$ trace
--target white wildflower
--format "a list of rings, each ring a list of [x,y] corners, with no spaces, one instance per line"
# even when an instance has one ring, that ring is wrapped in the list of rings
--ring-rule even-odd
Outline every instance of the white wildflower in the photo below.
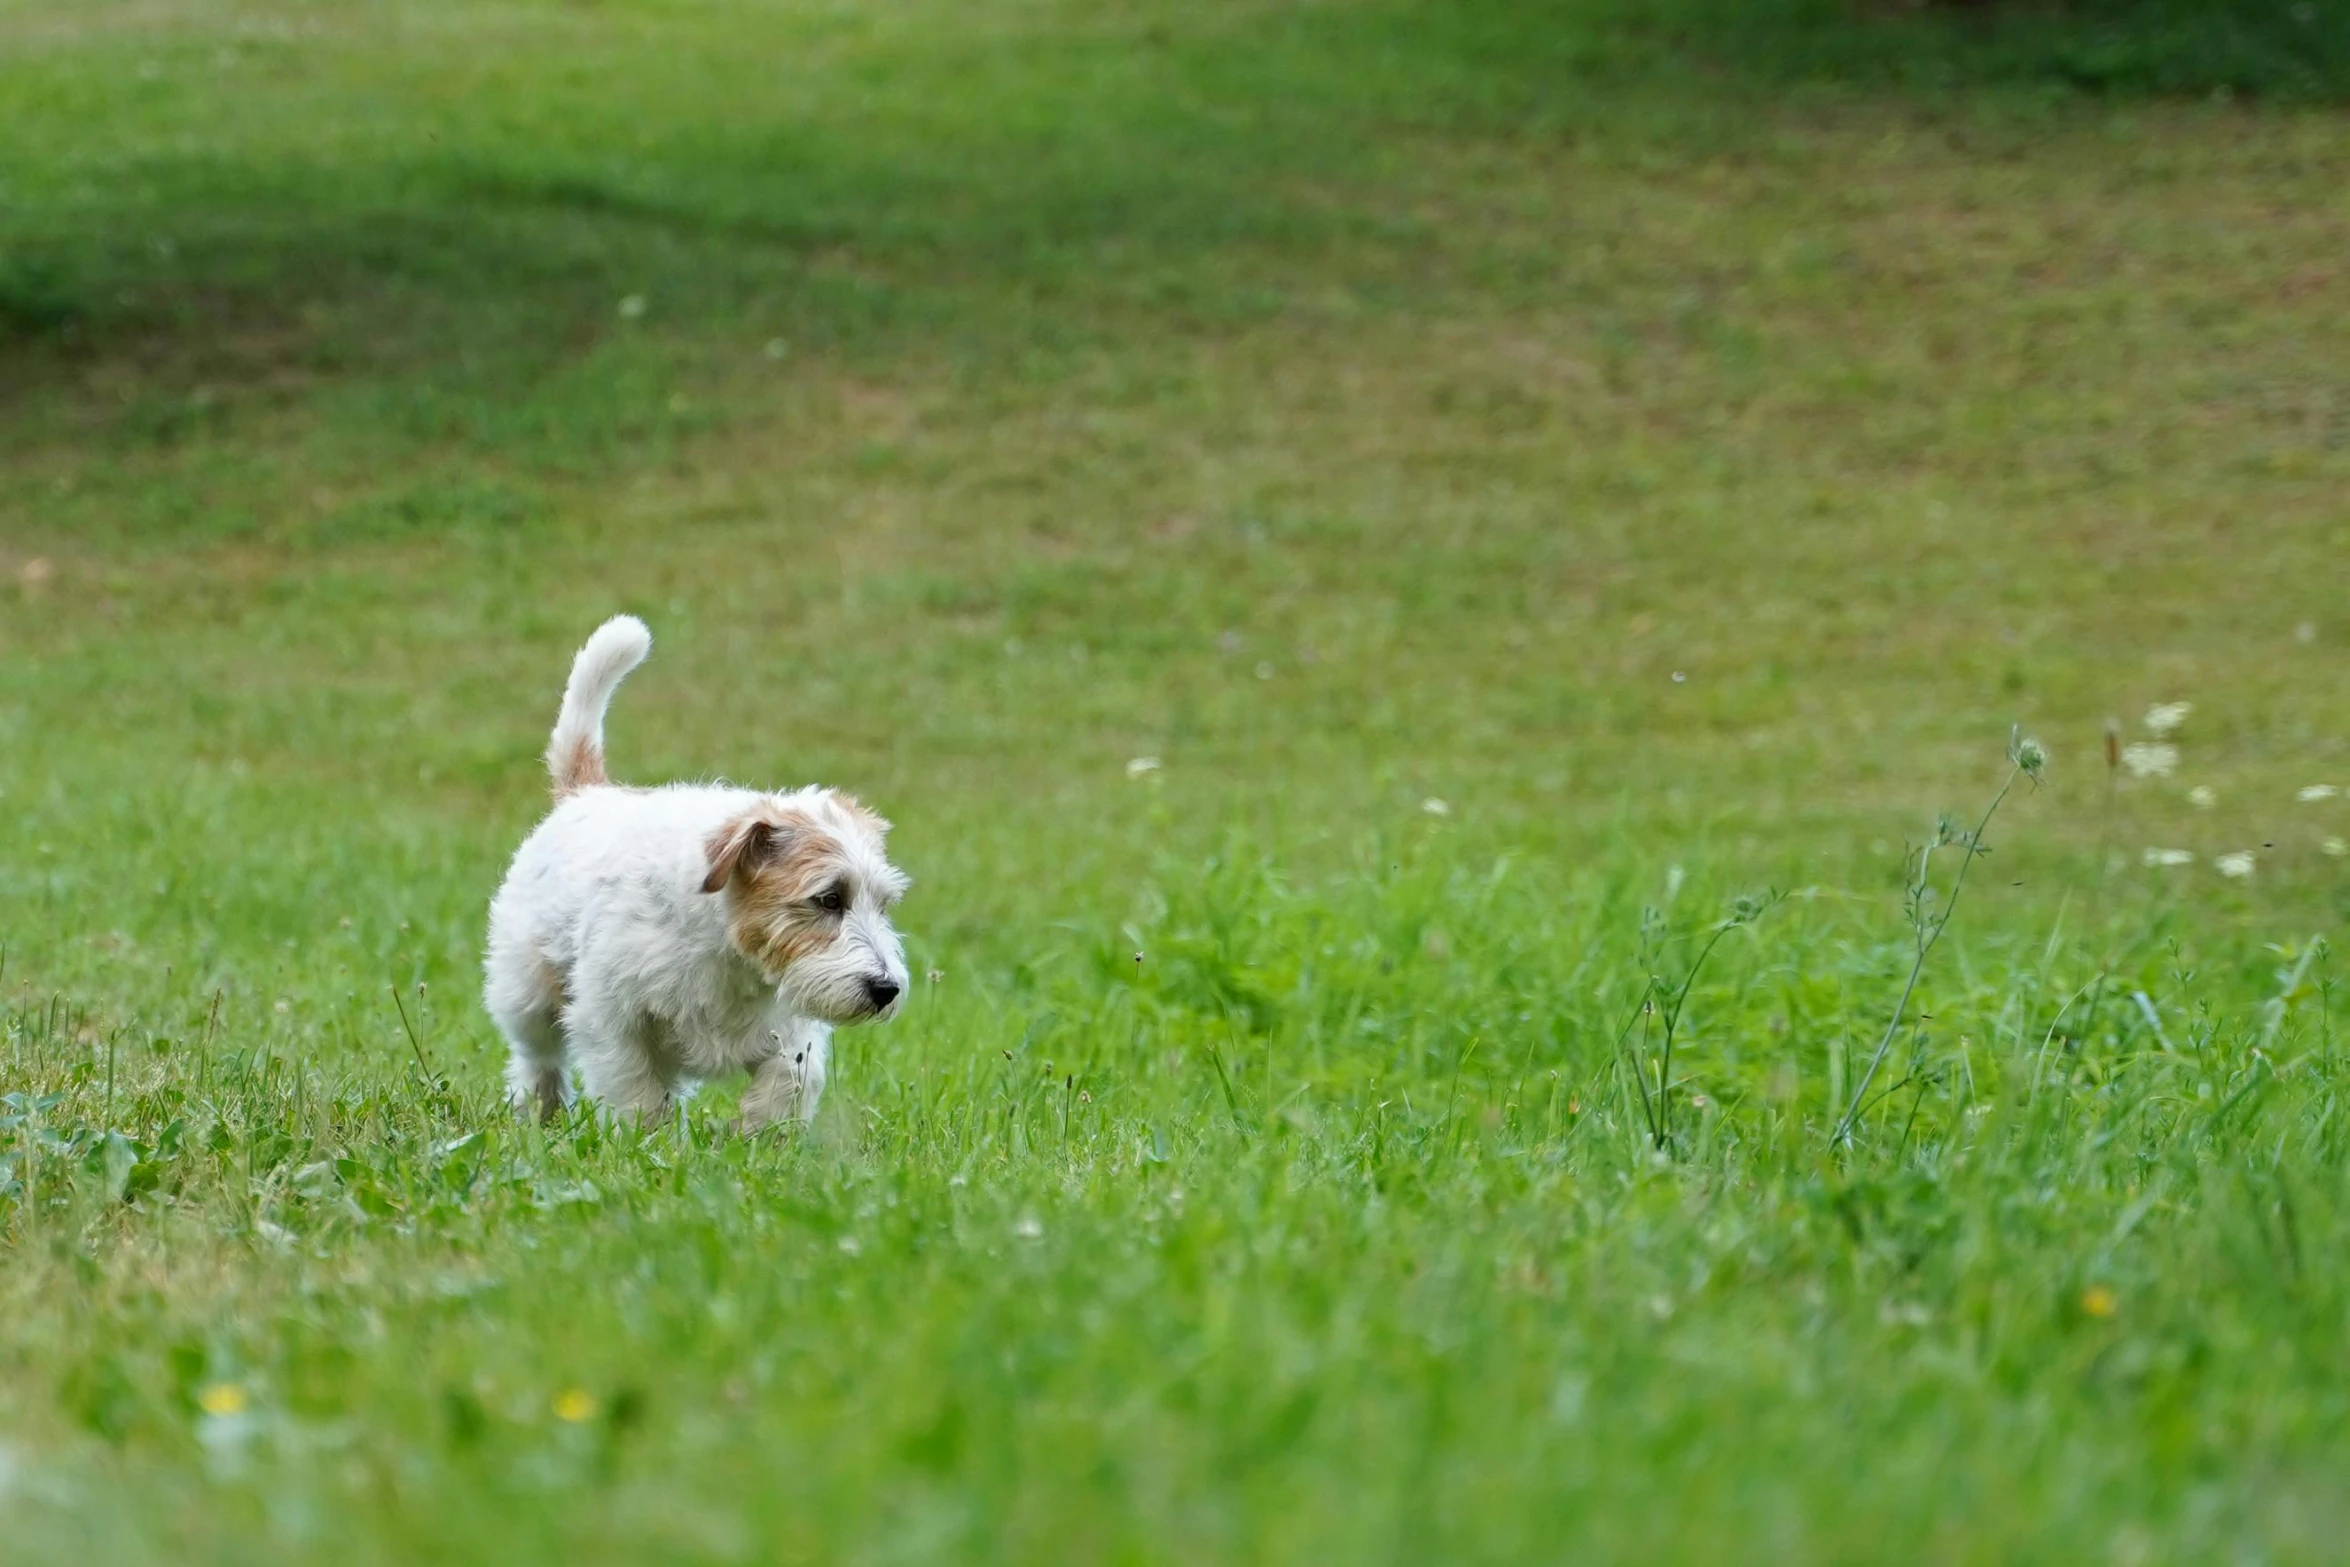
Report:
[[[2133,777],[2168,777],[2174,772],[2180,759],[2179,749],[2175,745],[2159,742],[2135,742],[2125,747],[2122,753],[2122,763]]]
[[[2167,735],[2179,728],[2192,710],[2192,702],[2158,703],[2150,706],[2143,720],[2144,727],[2151,733],[2158,736]]]
[[[2241,880],[2254,874],[2255,856],[2251,851],[2238,851],[2220,856],[2213,863],[2222,875]]]
[[[2216,792],[2208,786],[2198,785],[2190,790],[2187,797],[2190,803],[2198,809],[2210,809],[2216,806],[2218,798]]]
[[[2336,797],[2341,792],[2337,786],[2329,784],[2314,784],[2300,788],[2296,796],[2297,800],[2304,803],[2311,803]]]
[[[1426,814],[1436,817],[1444,817],[1450,815],[1450,808],[1447,802],[1440,798],[1430,797],[1421,802],[1421,810]]]
[[[2145,866],[2155,868],[2174,867],[2192,864],[2195,858],[2192,852],[2183,849],[2151,847],[2143,851],[2142,862]]]
[[[2339,836],[2329,836],[2323,840],[2321,847],[2323,852],[2330,857],[2340,858],[2350,854],[2350,842]]]
[[[1126,765],[1126,773],[1131,778],[1137,778],[1158,771],[1162,765],[1158,757],[1145,755],[1132,758]]]
[[[636,320],[644,315],[647,304],[646,298],[641,294],[629,294],[620,300],[617,307],[617,313],[623,320]]]
[[[1038,1239],[1045,1233],[1041,1222],[1033,1216],[1023,1216],[1013,1226],[1014,1234],[1024,1239]]]

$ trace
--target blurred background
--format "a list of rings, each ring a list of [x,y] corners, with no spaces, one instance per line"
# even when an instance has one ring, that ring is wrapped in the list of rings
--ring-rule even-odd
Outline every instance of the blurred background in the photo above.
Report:
[[[2295,790],[2349,777],[2336,579],[2350,423],[2343,379],[2350,12],[2267,0],[1881,5],[1855,0],[1120,4],[12,4],[0,13],[0,504],[10,805],[29,829],[132,843],[250,808],[299,838],[282,866],[333,865],[350,820],[479,882],[535,809],[534,755],[570,648],[610,610],[644,613],[662,651],[615,715],[617,774],[842,779],[892,807],[942,923],[983,932],[1039,884],[1084,903],[1168,839],[1203,849],[1237,822],[1302,856],[1441,798],[1462,830],[1569,854],[1620,836],[1790,880],[1898,870],[1900,842],[1994,773],[2011,722],[2044,732],[2059,780],[2036,839],[2086,855],[2105,818],[2101,726],[2163,700],[2196,703],[2177,770],[2124,780],[2116,848],[2264,849],[2259,896],[2318,895],[2330,826]],[[104,927],[166,916],[63,856],[46,873]],[[298,877],[245,890],[298,921],[315,890]]]
[[[2350,3],[2279,0],[0,0],[0,1554],[47,1560],[1525,1560],[1576,1541],[1625,1560],[2331,1560],[2340,1553],[2350,1223],[2325,952],[2350,852]],[[893,818],[918,995],[901,1022],[846,1038],[814,1136],[745,1147],[711,1110],[666,1141],[514,1125],[496,1101],[500,1047],[474,1000],[485,900],[546,799],[539,755],[572,650],[623,609],[657,638],[609,720],[613,777],[844,785]],[[1902,879],[1941,809],[1980,813],[2018,725],[2051,759],[2005,803],[1955,932],[1916,991]],[[1730,893],[1797,894],[1697,980],[1691,962]]]

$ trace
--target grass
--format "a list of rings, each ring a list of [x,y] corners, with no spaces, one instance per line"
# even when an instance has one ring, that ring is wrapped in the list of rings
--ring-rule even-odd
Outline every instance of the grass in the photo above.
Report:
[[[2269,51],[2237,82],[2133,68],[2092,91],[2050,61],[2098,27],[2150,60],[2225,62],[2098,13],[1709,27],[1702,9],[1374,5],[10,4],[0,18],[0,1198],[0,1556],[111,1561],[1603,1559],[2330,1560],[2342,1535],[2350,1236],[2330,958],[2350,802],[2296,792],[2350,781],[2341,602],[2350,136],[2326,49]],[[730,1142],[723,1086],[662,1135],[516,1125],[495,1102],[499,1049],[473,998],[485,898],[543,799],[535,760],[571,648],[624,607],[659,639],[613,713],[615,774],[840,782],[894,817],[919,994],[894,1026],[846,1036],[812,1136]],[[2000,805],[1945,939],[1913,849],[1993,800],[2014,723],[2052,757]],[[2173,772],[2108,780],[2102,726],[2184,698]],[[2240,7],[2189,20],[2273,40],[2276,16]]]

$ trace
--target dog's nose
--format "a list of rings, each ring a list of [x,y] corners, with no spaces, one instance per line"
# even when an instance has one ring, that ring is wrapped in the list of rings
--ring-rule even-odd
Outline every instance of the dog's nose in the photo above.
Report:
[[[902,987],[894,980],[885,976],[877,976],[866,979],[866,988],[873,1007],[878,1011],[887,1008],[901,993]]]

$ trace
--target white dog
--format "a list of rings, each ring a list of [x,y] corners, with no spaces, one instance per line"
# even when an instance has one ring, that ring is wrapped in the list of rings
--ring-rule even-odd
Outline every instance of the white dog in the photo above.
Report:
[[[888,824],[849,796],[815,787],[777,795],[717,785],[617,786],[606,781],[601,721],[617,685],[650,653],[651,635],[638,619],[621,615],[602,625],[576,656],[546,756],[557,804],[521,846],[490,909],[485,1004],[511,1046],[510,1098],[551,1117],[567,1102],[565,1055],[576,1065],[585,1093],[611,1111],[652,1123],[665,1116],[680,1088],[731,1070],[750,1071],[739,1123],[748,1131],[790,1113],[812,1120],[826,1077],[832,1026],[893,1016],[908,982],[900,943],[887,915],[908,884],[883,851]]]

